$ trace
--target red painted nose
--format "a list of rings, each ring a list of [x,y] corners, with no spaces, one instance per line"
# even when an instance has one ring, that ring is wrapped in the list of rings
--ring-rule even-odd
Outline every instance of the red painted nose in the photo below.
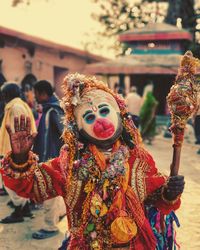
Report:
[[[98,119],[97,119],[93,127],[93,131],[96,136],[100,138],[103,138],[104,139],[112,136],[115,130],[113,123],[106,119],[100,118]]]

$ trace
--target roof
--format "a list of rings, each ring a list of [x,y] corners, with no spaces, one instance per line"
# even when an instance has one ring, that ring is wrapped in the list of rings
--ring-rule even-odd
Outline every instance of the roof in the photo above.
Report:
[[[102,61],[106,60],[106,58],[90,53],[86,51],[74,48],[61,44],[60,44],[34,36],[21,32],[8,28],[0,26],[0,35],[3,35],[16,38],[21,40],[24,41],[36,44],[44,47],[53,49],[57,50],[61,52],[64,52],[76,55],[82,57],[86,57],[95,61]]]
[[[142,28],[138,28],[124,32],[119,35],[119,42],[143,41],[166,40],[192,40],[192,34],[186,30],[185,29],[181,29],[176,26],[171,25],[164,23],[149,23],[149,24]]]
[[[157,55],[154,54],[150,55],[134,55],[122,56],[113,60],[105,61],[107,62],[94,63],[87,65],[85,69],[85,73],[92,74],[114,75],[123,74],[167,74],[176,75],[180,63],[181,55],[176,54],[166,55]]]

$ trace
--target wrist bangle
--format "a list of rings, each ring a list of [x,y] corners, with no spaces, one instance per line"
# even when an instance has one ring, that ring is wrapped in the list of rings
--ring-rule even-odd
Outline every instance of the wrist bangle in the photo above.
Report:
[[[173,200],[169,200],[164,197],[164,188],[165,188],[164,186],[161,193],[161,197],[162,199],[165,203],[173,205],[174,204],[180,199],[181,195],[178,195],[176,199]]]
[[[10,167],[14,170],[22,171],[33,164],[37,161],[34,153],[30,151],[29,150],[28,159],[25,163],[19,164],[15,163],[12,158],[12,156],[11,158],[12,152],[9,152],[6,158],[7,158],[7,160],[9,163]]]

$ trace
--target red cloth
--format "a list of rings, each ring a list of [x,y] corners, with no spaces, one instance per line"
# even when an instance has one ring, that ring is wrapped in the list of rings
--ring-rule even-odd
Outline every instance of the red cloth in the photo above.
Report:
[[[60,195],[65,198],[68,196],[66,182],[66,161],[63,161],[64,157],[67,158],[62,151],[62,158],[56,158],[37,167],[34,173],[25,179],[20,178],[15,179],[8,176],[8,167],[4,167],[1,171],[3,175],[3,179],[6,186],[13,190],[19,195],[32,199],[38,202],[41,202],[47,199]],[[127,195],[126,199],[134,199],[135,201],[135,205],[132,210],[133,217],[140,219],[137,213],[137,208],[138,204],[143,208],[145,199],[166,182],[166,177],[159,173],[151,156],[143,150],[137,148],[131,152],[131,155],[129,160],[130,170],[130,174],[129,185],[132,186],[134,192],[131,197],[131,192],[129,192],[129,198]],[[144,216],[143,224],[140,223],[140,225],[137,236],[132,243],[132,249],[143,250],[154,250],[156,245],[156,241],[148,221]],[[164,214],[168,214],[170,211],[175,210],[180,206],[180,199],[173,205],[167,203],[160,198],[153,204]],[[83,201],[80,197],[84,197],[82,190],[79,199],[73,211],[77,209],[79,210],[74,212],[77,214],[81,214]],[[75,244],[74,241],[70,243]],[[69,220],[69,225],[71,224]]]

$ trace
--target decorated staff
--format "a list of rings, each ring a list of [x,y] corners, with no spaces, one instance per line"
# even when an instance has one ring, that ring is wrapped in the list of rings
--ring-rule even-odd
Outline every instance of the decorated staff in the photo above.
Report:
[[[195,77],[196,69],[197,65],[200,65],[200,61],[194,57],[191,51],[187,51],[183,57],[181,61],[179,70],[176,79],[175,84],[171,88],[169,93],[167,97],[167,100],[171,116],[171,125],[170,130],[173,135],[173,158],[172,160],[170,176],[174,176],[178,175],[180,160],[181,149],[184,137],[184,132],[187,121],[192,114],[197,108],[197,87],[195,83]]]

